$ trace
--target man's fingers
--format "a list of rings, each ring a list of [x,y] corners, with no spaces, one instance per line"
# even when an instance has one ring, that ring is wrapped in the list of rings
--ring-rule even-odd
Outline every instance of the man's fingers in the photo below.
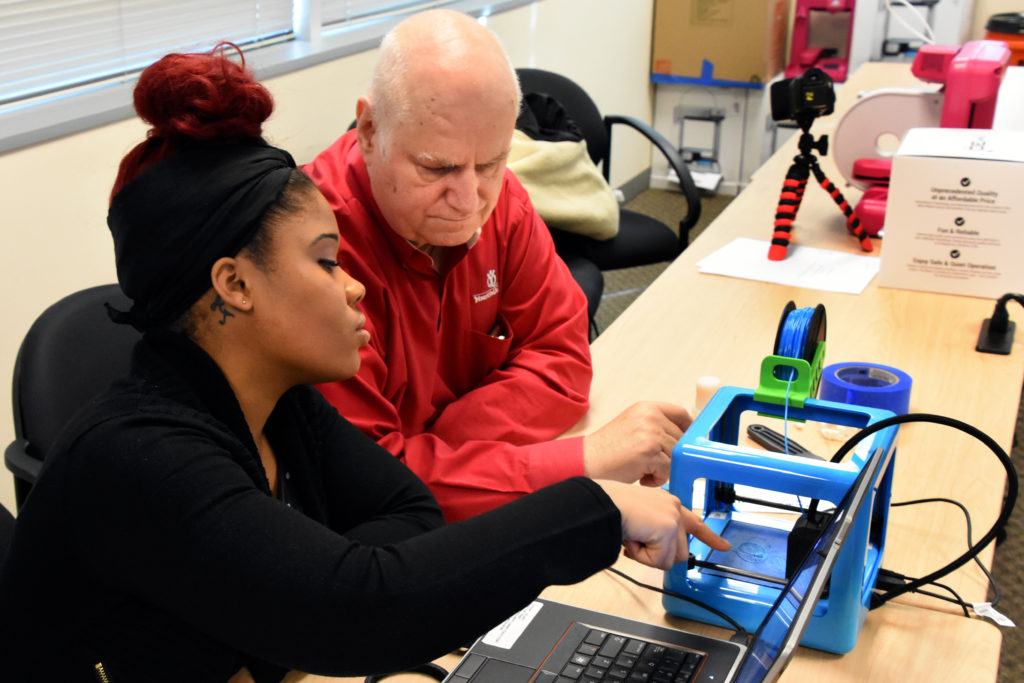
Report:
[[[660,487],[669,480],[667,471],[663,476],[661,473],[648,473],[643,475],[639,480],[640,485],[647,487]]]
[[[663,432],[660,439],[660,451],[662,455],[670,458],[672,453],[682,434],[681,432],[676,432]]]
[[[659,452],[647,460],[646,464],[644,465],[645,473],[660,479],[667,480],[671,469],[671,450],[669,453]]]
[[[672,403],[658,403],[657,405],[663,414],[680,430],[680,434],[687,429],[692,421],[690,414],[685,408]]]

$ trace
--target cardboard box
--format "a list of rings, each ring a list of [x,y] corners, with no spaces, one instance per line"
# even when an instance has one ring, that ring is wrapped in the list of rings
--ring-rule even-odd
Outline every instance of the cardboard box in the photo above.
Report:
[[[988,298],[1024,290],[1024,139],[1024,131],[933,128],[919,128],[908,131],[894,157],[882,244],[878,286],[929,291]]]
[[[731,86],[766,83],[783,70],[788,23],[788,2],[784,0],[655,0],[652,73],[656,82],[695,83]]]

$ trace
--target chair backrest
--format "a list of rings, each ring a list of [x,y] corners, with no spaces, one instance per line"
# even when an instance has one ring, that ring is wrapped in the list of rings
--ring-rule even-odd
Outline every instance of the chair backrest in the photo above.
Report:
[[[25,336],[15,361],[12,403],[16,438],[25,442],[25,454],[41,462],[60,430],[84,403],[107,387],[112,380],[128,373],[132,347],[141,335],[131,326],[116,324],[109,319],[104,303],[125,311],[132,305],[116,284],[93,287],[71,294],[50,306],[35,321]]]
[[[1,570],[6,559],[13,536],[15,520],[11,513],[2,505],[0,505],[0,568]]]
[[[586,141],[588,153],[595,165],[600,166],[605,161],[604,171],[607,175],[607,161],[609,150],[609,136],[604,120],[596,104],[582,88],[570,79],[559,74],[539,69],[527,68],[516,69],[523,93],[544,93],[556,99],[580,128]]]

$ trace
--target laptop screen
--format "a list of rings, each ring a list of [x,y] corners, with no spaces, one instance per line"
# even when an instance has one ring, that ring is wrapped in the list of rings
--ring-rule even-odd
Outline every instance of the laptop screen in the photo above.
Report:
[[[836,508],[832,519],[762,622],[733,680],[737,683],[757,682],[775,679],[791,657],[811,617],[815,605],[830,574],[858,510],[871,489],[886,454],[884,449],[878,448],[870,457],[842,501]]]

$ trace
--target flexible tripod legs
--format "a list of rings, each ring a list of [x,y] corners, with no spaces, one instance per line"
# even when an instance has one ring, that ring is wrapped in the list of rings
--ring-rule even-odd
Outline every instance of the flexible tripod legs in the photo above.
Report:
[[[773,235],[769,249],[768,258],[772,260],[782,260],[786,257],[790,239],[791,230],[801,203],[809,176],[808,166],[794,162],[789,168],[781,190],[775,216]]]
[[[790,240],[790,234],[800,206],[809,177],[812,173],[818,183],[830,196],[846,217],[848,230],[859,240],[863,251],[873,251],[873,247],[867,234],[853,209],[839,190],[825,175],[813,154],[801,153],[795,157],[787,173],[780,195],[775,216],[774,229],[768,255],[769,260],[782,260],[786,257]]]

